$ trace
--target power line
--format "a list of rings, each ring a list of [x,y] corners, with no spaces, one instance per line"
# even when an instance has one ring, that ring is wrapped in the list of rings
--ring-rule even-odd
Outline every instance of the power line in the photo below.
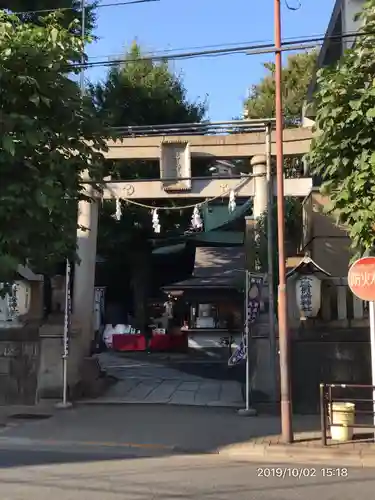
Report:
[[[272,45],[272,39],[265,39],[263,40],[255,40],[239,42],[235,42],[223,43],[199,46],[187,46],[170,49],[171,48],[154,50],[151,52],[145,52],[144,55],[145,57],[149,56],[152,57],[158,55],[170,53],[176,51],[180,52],[185,51],[190,51],[211,49],[226,47],[236,47],[238,48],[243,45],[246,47],[250,45],[259,44],[268,44]],[[88,57],[89,60],[94,59],[118,59],[123,57],[123,52],[121,53],[115,53],[107,55],[97,55]],[[301,35],[297,36],[284,38],[284,43],[291,41],[298,40],[304,37]],[[323,37],[325,33],[319,33],[306,37],[307,42],[319,36]]]
[[[155,2],[159,2],[161,0],[127,0],[129,1],[114,3],[115,2],[95,5],[94,9],[113,7],[117,7],[138,4]],[[73,7],[65,7],[63,8],[58,8],[44,9],[24,11],[13,12],[11,13],[17,15],[38,14],[48,14],[54,12],[62,11],[77,10]],[[86,7],[90,7],[93,5],[89,5]]]
[[[86,68],[105,67],[118,66],[116,65],[142,61],[155,61],[178,60],[183,60],[196,58],[221,56],[237,54],[257,55],[275,52],[275,46],[271,43],[264,44],[240,45],[233,47],[224,47],[217,49],[195,51],[183,52],[173,54],[151,55],[153,54],[138,57],[134,59],[127,58],[112,60],[105,60],[84,63]],[[375,34],[375,32],[353,32],[355,31],[340,35],[333,35],[328,37],[324,36],[318,37],[306,37],[293,41],[284,41],[282,45],[282,51],[304,50],[313,48],[327,40],[334,40],[338,41],[343,39],[368,35]],[[67,66],[70,68],[80,68],[81,64],[78,63]]]
[[[202,50],[214,48],[219,48],[224,46],[231,47],[237,47],[241,45],[257,44],[270,43],[270,39],[265,40],[258,40],[239,42],[234,42],[213,44],[209,45],[197,46],[187,46],[175,48],[160,49],[154,50],[151,52],[146,52],[144,56],[148,55],[163,54],[172,52],[177,51],[189,51]],[[115,53],[107,55],[91,56],[87,59],[115,58],[119,58],[123,57],[123,52],[121,53]]]

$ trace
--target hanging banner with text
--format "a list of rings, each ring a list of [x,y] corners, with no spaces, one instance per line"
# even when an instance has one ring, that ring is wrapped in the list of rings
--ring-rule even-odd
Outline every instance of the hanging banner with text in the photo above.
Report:
[[[248,282],[247,299],[248,303],[247,312],[247,320],[249,325],[254,324],[259,314],[262,290],[264,280],[263,276],[253,276],[250,274]]]
[[[259,314],[260,308],[261,296],[264,280],[263,276],[255,275],[251,275],[249,272],[246,282],[247,286],[245,291],[246,303],[246,307],[244,331],[243,333],[242,340],[228,361],[228,366],[233,366],[245,360],[247,356],[247,350],[246,327],[254,324]]]

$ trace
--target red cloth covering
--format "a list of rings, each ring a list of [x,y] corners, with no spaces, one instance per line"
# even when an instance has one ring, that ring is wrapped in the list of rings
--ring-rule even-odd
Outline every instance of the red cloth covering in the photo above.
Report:
[[[169,352],[173,351],[182,352],[187,351],[188,347],[188,338],[187,334],[176,335],[160,334],[154,334],[150,342],[150,351],[164,351]]]
[[[114,334],[112,340],[113,350],[118,351],[145,351],[147,346],[146,344],[146,340],[144,336],[140,334]]]

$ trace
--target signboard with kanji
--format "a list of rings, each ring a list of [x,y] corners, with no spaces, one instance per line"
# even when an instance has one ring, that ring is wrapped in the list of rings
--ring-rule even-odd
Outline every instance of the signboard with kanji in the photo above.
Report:
[[[355,295],[362,300],[367,301],[375,301],[375,257],[363,257],[355,262],[350,268],[348,274],[348,283],[349,287],[353,293]]]

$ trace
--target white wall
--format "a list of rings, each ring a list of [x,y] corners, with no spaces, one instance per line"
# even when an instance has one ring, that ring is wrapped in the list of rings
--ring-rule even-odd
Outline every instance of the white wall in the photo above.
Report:
[[[342,29],[344,34],[358,31],[361,25],[361,21],[355,21],[354,18],[361,10],[364,4],[364,0],[343,0],[342,11]],[[343,45],[344,49],[351,48],[355,40],[354,38],[347,38],[343,40]]]

